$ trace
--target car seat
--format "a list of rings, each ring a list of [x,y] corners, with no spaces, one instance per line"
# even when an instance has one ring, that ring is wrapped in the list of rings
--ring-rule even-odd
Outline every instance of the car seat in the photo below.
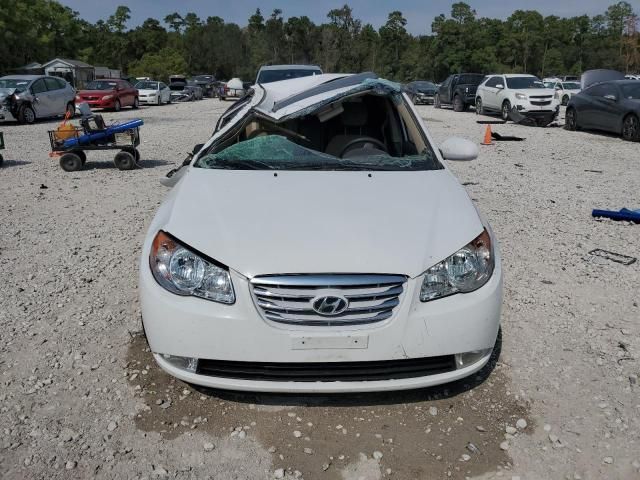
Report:
[[[343,102],[342,106],[344,110],[340,117],[344,132],[333,136],[325,149],[325,153],[335,156],[339,156],[347,145],[358,138],[363,140],[370,139],[377,140],[373,137],[367,135],[369,129],[367,128],[368,114],[366,105],[362,102],[355,102]]]

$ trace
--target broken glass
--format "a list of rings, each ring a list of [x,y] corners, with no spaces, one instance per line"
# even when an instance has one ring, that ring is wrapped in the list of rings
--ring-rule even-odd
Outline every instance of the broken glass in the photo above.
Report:
[[[312,149],[306,148],[280,135],[265,135],[234,144],[217,153],[210,153],[197,160],[196,167],[211,169],[255,170],[344,170],[399,171],[431,170],[443,168],[431,152],[425,152],[421,154],[398,157],[377,153],[369,155],[353,156],[349,158],[339,158]]]

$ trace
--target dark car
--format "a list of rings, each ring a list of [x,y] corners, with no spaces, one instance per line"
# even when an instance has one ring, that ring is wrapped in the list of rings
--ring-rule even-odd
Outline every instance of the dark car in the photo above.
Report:
[[[413,104],[434,104],[434,97],[438,87],[433,82],[427,81],[414,81],[405,85],[403,89],[407,94],[411,100]]]
[[[436,93],[434,101],[434,107],[439,109],[443,105],[452,105],[455,112],[459,112],[466,111],[470,105],[475,105],[475,95],[478,87],[482,82],[485,76],[481,74],[471,73],[463,73],[459,74],[450,75],[439,87]]]
[[[566,129],[571,130],[590,129],[610,132],[621,135],[623,139],[630,141],[640,141],[640,83],[634,80],[617,80],[589,81],[595,77],[586,72],[583,76],[583,84],[587,84],[584,90],[570,99],[566,113]],[[624,76],[619,72],[614,72],[609,76],[600,71],[597,80],[602,80],[606,78],[619,78]]]
[[[97,79],[88,83],[85,89],[78,91],[76,98],[76,103],[86,103],[92,108],[112,109],[119,112],[122,107],[129,106],[137,110],[139,104],[139,93],[137,89],[131,85],[128,81],[119,79]]]
[[[212,75],[203,74],[201,75],[195,75],[191,80],[198,86],[202,89],[204,96],[209,97],[214,97],[215,95],[214,88],[215,90],[216,78]]]

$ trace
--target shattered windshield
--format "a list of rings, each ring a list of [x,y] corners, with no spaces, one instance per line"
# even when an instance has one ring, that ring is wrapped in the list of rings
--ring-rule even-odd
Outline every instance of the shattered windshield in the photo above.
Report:
[[[17,79],[4,79],[0,79],[0,89],[15,89],[17,93],[23,92],[27,87],[31,80]]]
[[[544,84],[538,78],[534,77],[508,77],[506,78],[508,88],[517,90],[522,89],[538,89],[545,88]]]
[[[209,169],[252,170],[321,170],[330,171],[334,170],[401,171],[433,170],[442,168],[432,151],[427,150],[422,153],[400,157],[393,157],[383,151],[374,149],[369,150],[369,154],[341,158],[304,147],[280,135],[269,135],[258,137],[234,144],[217,153],[210,153],[200,158],[194,166]]]

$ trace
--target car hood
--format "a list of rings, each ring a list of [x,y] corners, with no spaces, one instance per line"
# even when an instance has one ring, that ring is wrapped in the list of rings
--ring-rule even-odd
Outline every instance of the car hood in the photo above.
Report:
[[[115,94],[116,90],[82,90],[78,92],[78,95],[82,96],[86,95],[97,96],[103,95],[101,96],[111,95]]]
[[[212,170],[191,167],[169,195],[168,217],[157,225],[186,244],[249,278],[258,275],[292,273],[376,273],[401,274],[415,277],[464,246],[482,232],[483,226],[475,209],[465,190],[447,170],[416,172],[368,172],[294,171],[248,171]]]
[[[16,89],[14,88],[0,88],[0,102],[4,101],[5,99],[13,94]]]
[[[516,89],[517,92],[526,94],[528,96],[552,96],[555,94],[555,90],[551,89],[543,88],[539,88],[535,89],[519,89],[521,90]]]

